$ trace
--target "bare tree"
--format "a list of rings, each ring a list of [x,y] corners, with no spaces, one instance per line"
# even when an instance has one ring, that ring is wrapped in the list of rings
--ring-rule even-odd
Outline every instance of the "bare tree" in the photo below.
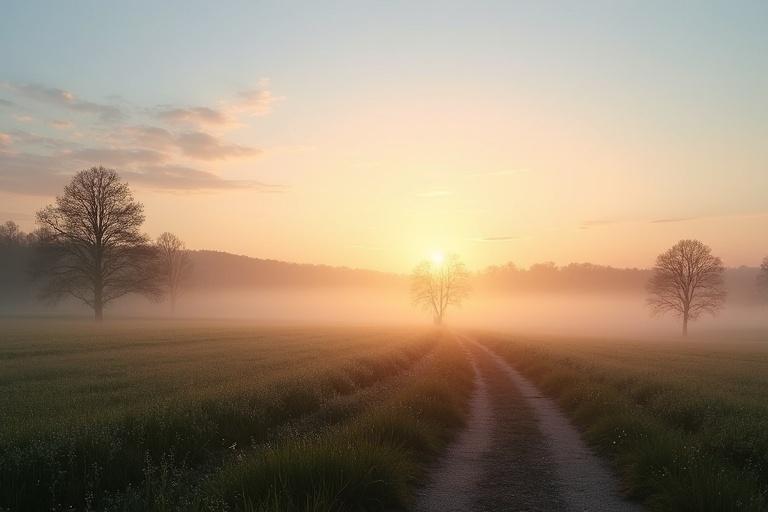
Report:
[[[127,184],[121,181],[116,171],[97,166],[77,173],[55,202],[37,213],[37,222],[45,236],[40,239],[40,256],[36,272],[47,280],[42,294],[54,302],[66,296],[72,296],[93,308],[96,320],[102,320],[104,307],[111,302],[129,293],[138,293],[152,297],[159,297],[160,291],[157,281],[156,249],[150,245],[148,237],[140,231],[144,218],[142,205],[135,201]]]
[[[20,229],[18,225],[13,220],[9,220],[0,226],[0,246],[11,246],[20,245],[26,240],[26,236]]]
[[[682,319],[682,335],[687,337],[689,320],[696,320],[703,312],[714,315],[723,307],[726,296],[722,276],[724,269],[721,259],[712,255],[709,247],[697,240],[682,240],[664,253],[658,256],[652,275],[647,287],[650,296],[647,301],[654,314],[661,314],[671,312]]]
[[[439,325],[443,323],[447,307],[454,305],[459,306],[469,293],[469,274],[466,268],[457,255],[451,254],[443,262],[435,262],[426,260],[417,265],[412,274],[411,293],[414,304],[432,313],[435,324]]]
[[[768,295],[768,255],[763,260],[760,268],[760,272],[757,278],[758,287],[760,288],[764,295]]]
[[[178,237],[173,234],[168,232],[163,232],[158,238],[156,244],[158,249],[159,263],[159,270],[165,293],[167,293],[171,303],[171,312],[175,311],[175,306],[183,283],[188,277],[191,270],[191,260],[183,242]]]

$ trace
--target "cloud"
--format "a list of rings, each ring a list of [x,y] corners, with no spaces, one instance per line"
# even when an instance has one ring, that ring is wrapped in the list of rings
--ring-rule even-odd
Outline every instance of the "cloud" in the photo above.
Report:
[[[11,107],[15,106],[15,103],[11,101],[0,98],[0,107]]]
[[[164,105],[159,106],[154,109],[154,117],[164,122],[172,125],[191,126],[201,128],[224,128],[237,126],[240,122],[239,118],[243,116],[248,117],[255,117],[267,115],[271,112],[272,105],[281,98],[274,96],[268,87],[268,81],[262,80],[259,87],[238,92],[233,100],[220,102],[216,108],[205,106],[196,106],[176,107]]]
[[[56,150],[73,149],[79,147],[79,145],[73,142],[64,139],[42,136],[37,135],[23,130],[12,130],[9,134],[16,144],[34,146]]]
[[[221,139],[202,131],[187,132],[176,134],[163,128],[143,125],[126,127],[116,131],[109,136],[109,140],[115,145],[126,145],[155,150],[159,152],[167,152],[178,151],[183,155],[190,158],[207,161],[258,156],[262,150],[245,146],[225,143]]]
[[[73,123],[63,120],[53,120],[50,122],[50,126],[56,129],[61,130],[68,130],[74,127]]]
[[[34,118],[28,115],[22,114],[14,114],[13,117],[17,122],[24,123],[29,123],[35,120],[34,119]]]
[[[209,134],[202,132],[188,132],[179,135],[176,139],[176,144],[183,154],[189,157],[204,160],[216,160],[256,156],[262,152],[257,149],[244,146],[225,144],[215,137]]]
[[[46,155],[37,155],[29,153],[16,153],[4,152],[0,150],[0,190],[21,194],[49,196],[60,192],[66,182],[67,177],[62,169],[64,165],[60,159]]]
[[[204,126],[223,126],[232,124],[235,121],[230,116],[220,111],[205,107],[192,107],[188,108],[174,108],[157,111],[156,117],[163,121],[173,124],[182,124]]]
[[[164,162],[169,158],[166,154],[149,149],[122,149],[100,148],[86,148],[69,153],[68,155],[71,159],[83,162],[87,165],[102,165],[110,167],[117,167],[130,166],[136,164],[155,164]]]
[[[271,112],[271,107],[279,98],[274,96],[268,88],[268,82],[263,81],[261,87],[239,92],[237,95],[237,100],[233,103],[231,107],[235,112],[245,114],[251,116],[262,116]]]
[[[202,127],[227,127],[237,125],[242,116],[265,115],[276,98],[261,83],[260,88],[237,93],[230,102],[222,102],[216,107],[156,107],[152,109],[135,108],[130,112],[149,123],[129,125],[123,122],[126,116],[118,106],[96,103],[80,99],[70,92],[59,88],[0,81],[0,88],[12,92],[21,104],[34,101],[67,111],[96,114],[97,119],[77,119],[77,128],[65,115],[53,116],[45,120],[49,127],[57,130],[60,138],[43,136],[18,129],[0,132],[0,190],[23,194],[48,196],[58,193],[76,171],[90,166],[99,165],[116,168],[120,174],[141,186],[167,190],[205,190],[248,189],[263,192],[279,192],[284,190],[281,186],[267,184],[254,180],[228,180],[207,169],[197,169],[193,161],[208,162],[256,157],[263,152],[259,148],[233,143]],[[153,127],[151,119],[161,119],[164,124]],[[108,131],[98,122],[112,122]],[[26,120],[16,117],[17,128]]]
[[[200,191],[245,189],[267,193],[277,193],[286,191],[283,186],[263,183],[255,180],[227,180],[211,172],[183,166],[148,163],[144,164],[138,163],[142,160],[150,161],[157,157],[132,153],[124,154],[116,152],[105,156],[114,160],[132,160],[132,166],[128,168],[118,169],[121,176],[132,184],[159,190],[176,191]],[[91,153],[99,150],[82,150],[77,157],[72,154],[54,155],[38,155],[30,153],[13,153],[0,151],[0,169],[4,169],[0,176],[0,190],[28,195],[50,196],[59,193],[75,172],[85,167],[103,162],[78,162],[77,158],[87,156],[97,156]]]
[[[453,193],[452,191],[444,190],[432,190],[430,191],[426,191],[415,194],[419,197],[431,198],[438,197],[443,197],[452,195]]]
[[[61,89],[48,87],[37,84],[22,84],[11,82],[4,82],[5,87],[15,93],[36,101],[50,104],[73,111],[81,113],[96,114],[102,122],[117,122],[125,119],[125,114],[117,107],[112,105],[102,104],[79,99],[72,93]]]
[[[278,185],[271,185],[256,181],[248,180],[226,180],[211,172],[180,166],[169,165],[165,166],[150,166],[137,171],[130,171],[121,173],[126,180],[136,182],[153,188],[174,190],[195,191],[221,189],[255,189],[262,192],[283,192],[284,188]]]
[[[110,135],[110,138],[114,144],[123,144],[128,143],[140,147],[147,147],[153,149],[164,151],[170,150],[176,147],[176,140],[174,135],[169,131],[165,129],[152,126],[130,126],[121,129]]]

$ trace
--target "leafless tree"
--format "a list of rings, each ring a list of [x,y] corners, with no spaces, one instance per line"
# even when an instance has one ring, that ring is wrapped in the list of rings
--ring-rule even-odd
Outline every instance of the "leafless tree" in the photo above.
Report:
[[[650,296],[647,301],[654,314],[663,314],[669,311],[682,319],[682,335],[687,337],[689,320],[696,320],[702,313],[715,314],[723,307],[726,296],[722,276],[724,269],[721,259],[712,255],[709,247],[697,240],[682,240],[664,253],[658,256],[652,275],[647,287]]]
[[[183,242],[175,235],[168,232],[164,232],[158,238],[156,244],[158,249],[160,277],[163,283],[164,290],[168,295],[171,305],[171,312],[175,311],[175,305],[184,281],[187,279],[191,270],[191,260]]]
[[[116,299],[130,293],[138,293],[155,298],[161,294],[157,279],[156,250],[140,230],[144,220],[143,206],[135,201],[127,184],[121,181],[116,171],[97,166],[77,173],[55,202],[37,213],[37,222],[45,236],[40,241],[40,255],[36,272],[47,280],[42,295],[54,301],[70,295],[93,308],[96,320],[102,320],[104,307]]]
[[[760,272],[757,277],[758,287],[762,290],[763,294],[768,296],[768,255],[763,260],[760,268]]]
[[[26,238],[26,236],[20,229],[18,225],[14,221],[10,220],[0,226],[0,246],[9,246],[22,244]]]
[[[459,306],[469,293],[469,274],[466,268],[457,255],[452,254],[439,263],[426,260],[417,265],[412,274],[411,293],[414,304],[432,313],[435,324],[439,325],[443,323],[447,307],[454,305]]]

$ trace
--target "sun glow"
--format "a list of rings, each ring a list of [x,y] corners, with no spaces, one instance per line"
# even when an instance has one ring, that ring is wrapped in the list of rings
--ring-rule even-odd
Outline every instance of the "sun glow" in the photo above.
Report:
[[[437,250],[432,253],[431,259],[433,263],[437,266],[438,266],[442,265],[445,259],[445,256],[442,250]]]

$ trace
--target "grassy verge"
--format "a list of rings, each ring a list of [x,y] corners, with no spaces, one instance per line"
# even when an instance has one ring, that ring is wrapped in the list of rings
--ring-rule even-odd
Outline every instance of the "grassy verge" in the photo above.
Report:
[[[764,348],[754,352],[741,352],[710,347],[655,346],[649,343],[626,347],[619,344],[571,344],[543,343],[539,345],[486,335],[481,340],[511,363],[549,395],[558,399],[564,409],[584,431],[587,441],[614,462],[623,477],[628,493],[656,510],[695,511],[737,511],[764,510],[768,504],[768,403],[766,399],[768,358]]]
[[[373,350],[363,343],[361,354],[354,341],[344,340],[337,332],[325,337],[300,333],[273,348],[248,340],[226,347],[231,353],[200,352],[200,347],[216,346],[215,333],[209,333],[189,345],[187,334],[171,340],[173,349],[164,348],[163,357],[182,368],[176,372],[154,364],[159,352],[126,339],[113,356],[108,342],[81,343],[88,354],[97,352],[103,367],[73,359],[67,350],[80,354],[80,347],[56,347],[57,354],[16,355],[16,347],[10,360],[23,362],[19,370],[29,369],[30,379],[12,379],[9,369],[7,383],[26,392],[4,396],[19,415],[5,417],[0,433],[0,510],[183,510],[199,506],[195,483],[218,466],[248,450],[288,435],[297,426],[312,420],[304,429],[337,423],[367,407],[373,391],[391,392],[385,383],[396,381],[435,347],[433,338],[390,340]],[[30,392],[42,380],[45,394],[59,393],[64,400],[80,396],[82,385],[73,371],[97,371],[111,362],[122,366],[129,360],[147,381],[140,379],[113,388],[114,379],[105,378],[98,388],[86,379],[88,397],[72,399],[83,415],[76,421],[45,413],[45,404]],[[285,371],[283,362],[276,366],[249,364],[263,372],[255,376],[240,367],[210,367],[211,362],[223,364],[266,350],[295,356],[302,368]],[[153,400],[151,395],[131,408],[132,389],[165,379],[174,384],[164,400]],[[9,428],[8,424],[21,424],[18,416],[24,412],[24,396],[30,397],[27,407],[36,411],[24,419],[33,429]],[[60,372],[35,373],[46,357],[53,357]],[[198,372],[210,374],[196,391],[184,391],[184,383],[198,379]],[[126,348],[139,352],[145,366],[138,365]],[[319,360],[308,359],[313,351],[324,357]],[[102,403],[91,404],[95,397],[101,397]],[[345,356],[346,346],[356,347]],[[65,395],[54,388],[67,388]]]
[[[390,510],[406,507],[410,502],[414,485],[423,478],[426,463],[437,455],[464,421],[473,384],[473,370],[460,345],[452,337],[444,336],[430,361],[412,375],[407,383],[392,397],[333,430],[317,436],[294,440],[250,454],[246,459],[222,469],[209,484],[211,491],[236,510],[253,511],[319,511]]]

